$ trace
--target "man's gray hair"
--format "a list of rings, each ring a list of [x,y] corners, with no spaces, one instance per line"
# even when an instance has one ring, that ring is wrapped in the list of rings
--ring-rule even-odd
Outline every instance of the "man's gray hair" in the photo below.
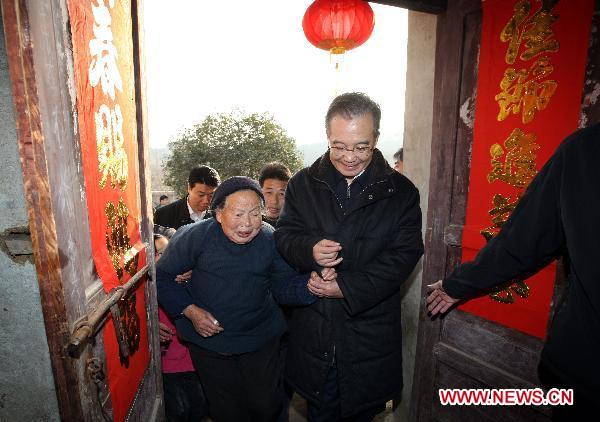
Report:
[[[368,113],[372,114],[374,125],[374,135],[376,139],[379,134],[379,130],[381,117],[381,110],[378,104],[365,94],[358,92],[346,93],[340,95],[335,98],[330,105],[326,115],[326,132],[329,137],[330,131],[330,123],[333,117],[337,115],[349,120],[355,117],[366,115]]]

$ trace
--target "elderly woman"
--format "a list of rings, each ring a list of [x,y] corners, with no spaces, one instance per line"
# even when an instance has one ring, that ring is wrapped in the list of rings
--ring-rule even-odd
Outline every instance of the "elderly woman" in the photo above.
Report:
[[[247,177],[232,177],[221,184],[214,193],[211,205],[216,217],[182,227],[176,232],[156,268],[159,303],[176,321],[178,333],[189,342],[192,359],[202,381],[209,403],[211,416],[217,421],[268,421],[276,419],[281,406],[280,369],[280,338],[286,329],[286,323],[275,300],[288,305],[309,305],[316,299],[307,289],[308,275],[299,275],[278,255],[273,238],[273,228],[260,220],[264,199],[259,183]],[[192,269],[192,279],[186,284],[176,283],[175,277]]]

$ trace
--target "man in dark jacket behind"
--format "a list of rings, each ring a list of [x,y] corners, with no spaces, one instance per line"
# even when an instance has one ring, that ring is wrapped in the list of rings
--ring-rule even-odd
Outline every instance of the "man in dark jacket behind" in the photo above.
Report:
[[[363,93],[342,94],[334,99],[325,118],[329,150],[311,166],[300,171],[289,182],[284,206],[275,235],[278,250],[285,259],[302,272],[336,267],[337,279],[330,281],[311,278],[308,289],[320,298],[312,305],[294,310],[290,325],[290,333],[285,375],[287,380],[308,402],[308,421],[369,421],[384,408],[385,402],[398,394],[402,387],[402,356],[400,287],[410,274],[423,252],[421,233],[421,216],[418,191],[408,179],[390,167],[375,146],[379,135],[380,110],[378,105]]]
[[[283,164],[278,162],[270,162],[262,168],[258,179],[265,199],[265,210],[263,216],[263,220],[275,227],[285,200],[285,191],[292,174],[289,168]]]
[[[220,177],[216,170],[208,166],[203,165],[195,167],[190,171],[188,179],[187,196],[170,204],[162,206],[156,209],[154,216],[154,224],[169,228],[177,229],[181,226],[195,222],[203,219],[212,197],[214,191],[220,183]]]
[[[600,371],[597,361],[600,353],[600,267],[597,262],[600,257],[600,123],[591,127],[577,132],[565,140],[531,183],[526,192],[498,235],[481,250],[474,261],[460,265],[444,280],[429,286],[432,290],[427,299],[430,315],[446,312],[461,299],[469,299],[518,276],[534,272],[560,256],[567,257],[568,281],[565,297],[556,309],[541,356],[538,370],[540,381],[547,387],[574,389],[574,406],[553,406],[553,420],[589,420],[599,413]]]

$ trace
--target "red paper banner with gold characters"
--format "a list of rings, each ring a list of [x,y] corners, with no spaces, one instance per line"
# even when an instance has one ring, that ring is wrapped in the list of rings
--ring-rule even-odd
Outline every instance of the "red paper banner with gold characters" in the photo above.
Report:
[[[136,112],[134,87],[131,3],[127,0],[69,0],[68,5],[72,36],[77,102],[77,114],[94,262],[96,270],[107,292],[123,284],[145,265],[145,248],[141,241],[136,128]],[[125,420],[149,361],[145,296],[145,283],[142,279],[131,294],[119,302],[118,307],[112,310],[104,332],[104,341],[108,379],[114,421]]]
[[[462,241],[462,262],[471,261],[485,244],[499,232],[528,185],[565,137],[577,129],[578,125],[594,0],[486,0],[482,3],[483,15],[472,153],[466,220]],[[518,279],[486,296],[467,302],[460,309],[540,338],[545,337],[555,277],[555,264],[551,264],[527,280]]]

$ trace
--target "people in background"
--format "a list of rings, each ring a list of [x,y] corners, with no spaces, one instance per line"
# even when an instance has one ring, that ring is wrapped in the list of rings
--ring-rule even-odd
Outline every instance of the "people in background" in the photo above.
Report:
[[[187,345],[179,341],[174,324],[161,307],[159,307],[159,334],[161,346],[161,356],[166,422],[199,422],[208,416],[208,406],[202,388],[200,380],[194,368]],[[168,238],[159,234],[154,234],[155,259],[157,262],[165,250],[169,242]]]
[[[397,172],[402,173],[403,173],[403,147],[402,147],[393,155],[394,161],[394,168]]]
[[[259,181],[265,200],[265,211],[263,214],[263,220],[275,227],[285,200],[285,192],[288,182],[292,175],[290,169],[286,166],[277,162],[273,162],[264,166],[261,170],[259,177]],[[293,394],[293,390],[284,384],[284,398],[282,411],[278,419],[279,422],[287,422],[289,419],[289,407]],[[285,356],[287,349],[287,332],[282,336],[281,343],[282,362],[285,362]],[[283,306],[282,310],[287,321],[290,318],[293,308]]]
[[[285,200],[285,192],[288,182],[292,175],[288,167],[278,162],[273,162],[264,166],[261,170],[259,178],[259,182],[265,199],[265,211],[263,216],[263,220],[275,227]]]
[[[279,415],[282,403],[280,337],[286,329],[286,323],[276,302],[292,305],[308,305],[316,299],[307,289],[308,274],[299,276],[278,254],[273,239],[273,228],[261,220],[265,200],[258,182],[247,177],[236,176],[226,180],[215,190],[211,205],[215,217],[179,229],[156,267],[158,296],[160,303],[176,321],[177,330],[190,344],[191,357],[202,381],[209,404],[211,416],[219,422],[272,421]],[[191,280],[185,286],[176,282],[176,275],[192,270]],[[324,276],[329,281],[336,273],[332,271]]]
[[[189,172],[187,192],[189,193],[186,197],[157,209],[154,214],[154,223],[161,226],[177,229],[182,226],[203,219],[205,215],[214,191],[220,183],[220,178],[216,170],[208,166],[203,165],[194,168]]]
[[[369,421],[379,412],[384,410],[386,402],[399,394],[402,388],[401,285],[409,276],[423,252],[421,233],[421,216],[418,191],[408,179],[390,167],[376,147],[381,113],[379,106],[363,93],[349,93],[335,97],[325,117],[328,151],[309,167],[300,171],[290,179],[286,193],[286,200],[278,222],[275,238],[279,252],[292,265],[303,272],[336,268],[336,278],[329,281],[312,276],[308,289],[319,298],[311,306],[295,308],[291,319],[285,374],[286,379],[295,390],[308,400],[308,421]]]
[[[578,131],[565,140],[529,185],[525,193],[498,235],[481,249],[474,261],[460,265],[445,279],[430,286],[431,291],[427,298],[428,308],[432,316],[447,311],[456,303],[486,292],[493,287],[536,271],[558,257],[565,257],[568,273],[566,293],[561,303],[557,304],[541,356],[538,370],[540,381],[547,387],[574,389],[574,406],[556,406],[552,408],[554,420],[566,421],[585,420],[600,412],[598,397],[600,393],[600,369],[595,363],[600,353],[600,268],[597,263],[600,253],[600,221],[598,217],[600,205],[600,123],[589,128]]]
[[[159,200],[159,204],[157,208],[157,209],[161,207],[169,204],[170,202],[170,200],[168,196],[163,194],[163,195],[160,196]]]

